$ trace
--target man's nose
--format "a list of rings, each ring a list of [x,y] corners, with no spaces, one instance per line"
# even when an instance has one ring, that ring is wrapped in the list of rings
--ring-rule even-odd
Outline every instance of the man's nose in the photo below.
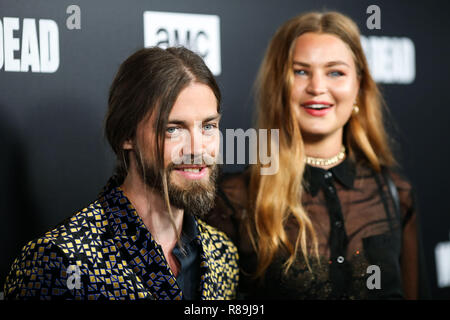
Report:
[[[203,154],[205,150],[204,141],[203,137],[202,130],[198,128],[193,128],[195,129],[189,130],[189,136],[183,149],[183,154],[186,155],[192,155],[193,157],[197,157],[202,155]]]

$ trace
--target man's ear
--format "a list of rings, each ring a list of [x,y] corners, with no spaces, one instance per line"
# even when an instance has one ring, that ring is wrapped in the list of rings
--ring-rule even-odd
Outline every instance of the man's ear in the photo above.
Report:
[[[125,150],[133,150],[133,144],[131,139],[127,139],[129,140],[124,141],[122,145],[122,148]]]

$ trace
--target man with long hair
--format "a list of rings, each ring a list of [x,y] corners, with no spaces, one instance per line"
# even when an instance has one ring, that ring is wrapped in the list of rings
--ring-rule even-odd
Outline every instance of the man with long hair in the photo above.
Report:
[[[148,48],[137,51],[121,65],[110,89],[108,110],[105,121],[105,134],[117,158],[116,172],[95,201],[38,239],[28,243],[14,263],[5,283],[5,298],[10,299],[84,299],[88,300],[111,299],[230,299],[234,297],[238,279],[237,250],[224,234],[200,220],[213,206],[215,194],[215,181],[218,169],[216,164],[219,148],[220,92],[213,76],[199,56],[184,48]]]

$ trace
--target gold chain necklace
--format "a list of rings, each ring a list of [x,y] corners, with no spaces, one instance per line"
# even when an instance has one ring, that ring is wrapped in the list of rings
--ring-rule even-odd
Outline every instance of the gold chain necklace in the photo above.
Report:
[[[341,151],[336,155],[328,159],[311,157],[307,156],[305,160],[307,164],[314,166],[326,167],[327,166],[333,165],[345,158],[345,150],[346,152],[345,146],[342,146]]]

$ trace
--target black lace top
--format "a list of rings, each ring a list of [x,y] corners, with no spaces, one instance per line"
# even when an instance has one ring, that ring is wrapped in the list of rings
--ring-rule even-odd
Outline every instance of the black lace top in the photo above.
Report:
[[[366,299],[371,298],[382,299],[417,298],[419,266],[416,215],[412,191],[409,183],[394,172],[388,173],[397,188],[401,206],[397,210],[384,175],[362,165],[356,165],[348,159],[340,164],[328,170],[306,166],[304,179],[305,189],[302,202],[311,219],[318,238],[320,259],[310,258],[312,273],[308,269],[300,251],[292,267],[284,274],[283,264],[288,256],[280,251],[267,270],[264,279],[253,279],[251,275],[257,264],[256,256],[243,223],[246,213],[248,172],[225,175],[220,183],[219,194],[215,207],[209,217],[208,222],[228,234],[239,247],[241,272],[240,297],[245,298],[290,299]],[[298,226],[294,218],[288,220],[285,226],[289,238],[294,244],[298,231]]]

